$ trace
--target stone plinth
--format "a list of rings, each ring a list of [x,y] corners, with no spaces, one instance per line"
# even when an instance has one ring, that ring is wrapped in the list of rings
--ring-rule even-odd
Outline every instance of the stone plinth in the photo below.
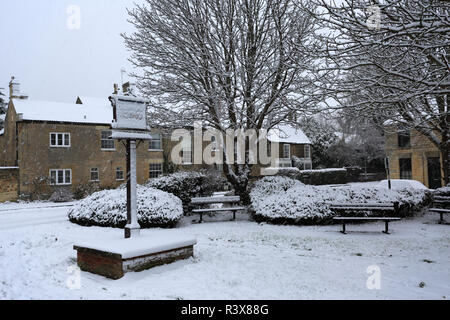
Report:
[[[145,236],[128,239],[117,239],[106,241],[97,241],[90,243],[80,243],[74,245],[74,250],[77,250],[77,262],[81,270],[104,276],[113,279],[121,279],[127,271],[141,271],[193,256],[194,248],[196,240],[191,237],[170,235],[172,236]]]

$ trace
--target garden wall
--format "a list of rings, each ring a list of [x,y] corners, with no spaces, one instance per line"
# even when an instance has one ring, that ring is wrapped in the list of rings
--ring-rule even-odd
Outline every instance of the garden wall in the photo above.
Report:
[[[8,201],[14,201],[18,199],[19,184],[19,169],[15,167],[0,167],[0,203]]]

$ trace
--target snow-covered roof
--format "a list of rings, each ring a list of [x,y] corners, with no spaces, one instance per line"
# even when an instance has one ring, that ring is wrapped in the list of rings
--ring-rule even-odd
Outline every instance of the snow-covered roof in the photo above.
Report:
[[[277,126],[279,127],[269,130],[268,135],[268,140],[274,142],[284,143],[303,144],[312,144],[310,140],[300,128],[296,128],[289,126]]]
[[[69,122],[76,123],[111,124],[113,119],[113,110],[111,105],[107,99],[100,101],[80,104],[55,102],[14,99],[13,103],[17,114],[22,114],[22,120],[46,121]]]

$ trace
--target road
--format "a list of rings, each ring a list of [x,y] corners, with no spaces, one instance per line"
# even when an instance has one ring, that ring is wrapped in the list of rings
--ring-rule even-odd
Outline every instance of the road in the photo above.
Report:
[[[59,223],[68,221],[67,213],[74,203],[63,204],[47,203],[38,203],[32,204],[14,204],[0,205],[0,230],[5,230],[16,229],[36,225]]]

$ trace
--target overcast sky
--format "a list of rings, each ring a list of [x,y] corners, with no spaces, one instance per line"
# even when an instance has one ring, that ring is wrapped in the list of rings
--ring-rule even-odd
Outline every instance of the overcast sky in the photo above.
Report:
[[[43,100],[73,102],[76,96],[81,95],[97,97],[105,97],[112,93],[113,82],[121,83],[121,68],[125,68],[128,72],[132,71],[131,65],[127,60],[131,54],[126,50],[123,40],[120,36],[121,32],[129,33],[133,31],[131,24],[127,22],[126,8],[132,8],[134,2],[143,2],[140,0],[0,0],[0,87],[5,88],[4,94],[8,94],[8,84],[11,76],[16,76],[21,84],[21,90],[34,100]],[[68,15],[67,10],[72,5],[78,6],[81,14],[80,28],[76,29],[75,11]]]

